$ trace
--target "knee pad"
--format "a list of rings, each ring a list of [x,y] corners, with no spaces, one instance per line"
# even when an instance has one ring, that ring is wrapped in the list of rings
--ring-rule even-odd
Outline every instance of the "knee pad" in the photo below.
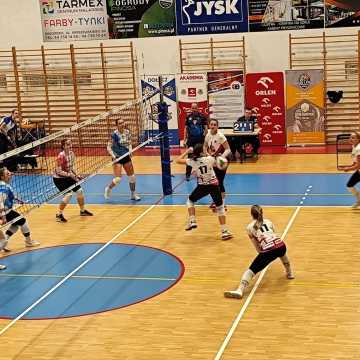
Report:
[[[119,184],[121,180],[121,177],[116,177],[112,180],[115,185]]]
[[[186,204],[188,208],[190,208],[194,207],[194,203],[188,198]]]
[[[225,214],[225,210],[224,205],[220,205],[222,206],[218,206],[216,209],[218,217],[219,216],[224,216]]]
[[[135,175],[131,175],[130,177],[129,175],[129,183],[135,183],[136,182],[136,178]]]
[[[23,233],[24,236],[28,236],[30,234],[30,230],[28,225],[26,221],[20,228],[22,233]]]
[[[70,202],[72,195],[71,193],[69,193],[65,194],[65,195],[62,201],[64,202],[62,203],[68,204]]]

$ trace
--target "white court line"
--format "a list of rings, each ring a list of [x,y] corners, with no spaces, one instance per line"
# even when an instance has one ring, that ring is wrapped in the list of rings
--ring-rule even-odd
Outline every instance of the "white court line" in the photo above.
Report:
[[[228,333],[216,355],[214,360],[220,360],[225,350],[225,349],[229,342],[245,312],[251,301],[255,293],[267,271],[270,265],[270,264],[263,270],[262,270],[255,284],[245,302],[241,308],[239,313],[233,323]],[[303,200],[297,207],[289,221],[282,235],[281,234],[281,239],[284,240],[288,232],[299,212],[302,207]],[[309,185],[304,195],[306,198],[311,188]]]
[[[100,253],[120,236],[124,233],[141,219],[157,205],[154,204],[148,208],[117,234],[110,240],[100,248],[93,254],[72,271],[53,287],[49,290],[30,306],[14,319],[0,331],[0,336],[2,335],[10,328],[19,320],[21,319],[34,308],[51,294],[64,283]]]

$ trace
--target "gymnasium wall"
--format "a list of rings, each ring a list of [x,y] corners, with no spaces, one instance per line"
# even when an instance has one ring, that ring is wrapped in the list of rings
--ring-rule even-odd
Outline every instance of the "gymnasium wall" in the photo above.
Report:
[[[0,0],[0,7],[1,20],[0,25],[0,49],[8,49],[15,45],[18,49],[37,48],[43,43],[38,0]],[[212,35],[213,39],[235,39],[245,36],[247,59],[247,72],[282,71],[288,68],[288,43],[289,31],[277,31],[275,32],[256,32],[256,33]],[[210,37],[202,35],[198,36],[179,36],[141,39],[131,39],[136,50],[140,74],[179,73],[179,65],[178,42],[181,37],[185,41]],[[327,29],[326,33],[355,33],[360,27],[351,27],[353,28]],[[292,31],[293,34],[320,34],[323,30],[302,30]],[[123,40],[105,40],[106,45],[117,44],[124,42],[128,43],[129,39]],[[80,43],[86,46],[99,43],[96,41],[90,42],[86,41]],[[56,47],[57,43],[47,43],[46,47]],[[61,46],[66,45],[61,42]]]

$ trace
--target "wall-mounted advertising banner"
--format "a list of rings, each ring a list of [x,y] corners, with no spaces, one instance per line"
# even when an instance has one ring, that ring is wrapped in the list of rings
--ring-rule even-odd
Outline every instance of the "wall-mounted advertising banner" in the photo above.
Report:
[[[286,73],[286,116],[287,138],[287,145],[293,145],[322,144],[325,142],[324,121],[324,74],[323,70],[288,70]]]
[[[45,42],[60,41],[69,41],[109,39],[106,5],[106,0],[39,0],[44,43]]]
[[[252,109],[254,115],[257,117],[258,123],[262,130],[260,137],[261,143],[264,146],[274,145],[275,146],[286,146],[285,113],[284,79],[283,72],[271,72],[269,73],[254,73],[246,75],[246,106]]]
[[[202,34],[221,33],[246,32],[248,31],[248,17],[247,0],[176,0],[177,34],[182,35]]]
[[[299,29],[320,28],[324,28],[324,0],[249,0],[249,25],[250,31],[265,31],[284,30]]]
[[[359,26],[360,24],[360,0],[325,0],[326,10],[325,27],[336,27]]]
[[[184,138],[184,129],[186,116],[188,115],[191,110],[191,106],[193,103],[197,103],[199,112],[200,112],[208,117],[208,109],[207,86],[207,74],[198,74],[190,73],[188,74],[181,74],[177,75],[176,80],[177,91],[178,105],[178,119],[180,140]]]
[[[207,72],[208,88],[209,114],[210,119],[214,118],[218,120],[220,128],[232,128],[235,121],[244,114],[244,100],[243,71],[219,71],[215,72]]]
[[[175,35],[175,0],[107,0],[109,20],[109,30],[110,38],[130,38],[160,36],[166,36]]]
[[[169,135],[169,145],[179,145],[178,123],[177,114],[176,92],[175,79],[175,75],[161,75],[162,80],[163,98],[168,106],[168,113],[169,119],[168,123]],[[157,103],[160,102],[160,94],[159,75],[145,75],[141,81],[142,96],[145,97],[152,93],[154,94],[151,99],[152,106],[151,107],[151,114],[146,114],[148,118],[147,127],[145,130],[149,136],[156,136],[159,132],[157,123],[158,119],[158,110]],[[159,145],[159,141],[150,144],[150,146]]]

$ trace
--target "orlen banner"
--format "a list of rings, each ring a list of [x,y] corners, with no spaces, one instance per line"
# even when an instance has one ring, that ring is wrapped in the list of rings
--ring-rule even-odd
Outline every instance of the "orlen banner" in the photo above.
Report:
[[[169,145],[179,145],[178,123],[177,116],[176,94],[175,79],[175,75],[161,75],[162,79],[163,98],[168,106],[168,113],[169,119],[168,123],[169,135]],[[141,79],[141,88],[143,97],[147,96],[152,93],[156,94],[152,97],[151,104],[152,102],[151,114],[147,114],[149,121],[145,130],[148,134],[146,135],[154,136],[158,134],[157,115],[158,113],[157,104],[160,100],[160,94],[159,75],[146,75],[142,81]],[[151,146],[160,144],[158,142],[150,144]]]
[[[324,121],[324,74],[323,70],[288,70],[286,73],[286,110],[287,142],[290,145],[322,144],[325,142]]]
[[[41,14],[41,18],[44,42],[59,41],[69,41],[107,39],[109,38],[106,4],[106,0],[39,0]]]
[[[212,1],[204,0],[176,0],[177,34],[182,35],[202,34],[221,33],[246,32],[248,31],[248,19],[247,0],[216,0]]]
[[[223,71],[209,72],[207,73],[208,81],[208,90],[210,119],[213,118],[218,119],[220,128],[232,128],[235,121],[240,117],[244,115],[244,96],[243,75],[243,71],[239,70],[238,71],[232,70],[234,71]]]
[[[285,120],[284,80],[283,73],[281,72],[271,72],[269,73],[251,73],[246,75],[246,105],[253,110],[253,114],[257,117],[259,126],[262,128],[260,139],[263,146],[274,145],[280,145],[284,146],[286,143]]]
[[[177,75],[176,81],[178,101],[178,115],[179,133],[180,139],[184,139],[184,128],[186,116],[187,116],[191,109],[191,103],[197,103],[199,112],[203,113],[204,115],[208,115],[207,85],[207,74],[196,74],[190,73],[188,74],[181,74]]]

